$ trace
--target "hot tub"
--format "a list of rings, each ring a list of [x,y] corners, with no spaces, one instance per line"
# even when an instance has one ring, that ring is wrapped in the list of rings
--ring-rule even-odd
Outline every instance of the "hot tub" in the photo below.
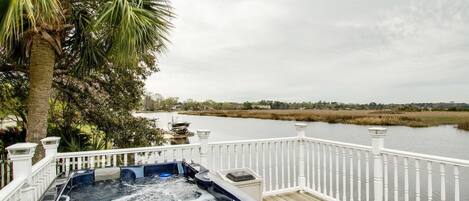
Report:
[[[111,168],[79,170],[71,173],[69,177],[56,178],[56,184],[51,187],[42,198],[43,201],[109,201],[113,200],[118,201],[181,201],[253,201],[253,199],[235,187],[223,181],[200,165],[196,164],[189,164],[185,162],[174,162],[168,163]]]

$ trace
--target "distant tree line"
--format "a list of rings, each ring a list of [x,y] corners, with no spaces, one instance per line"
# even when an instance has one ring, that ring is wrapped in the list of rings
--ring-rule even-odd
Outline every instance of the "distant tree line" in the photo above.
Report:
[[[284,110],[289,109],[309,109],[332,110],[389,110],[390,112],[395,111],[469,111],[469,103],[456,103],[452,102],[446,103],[418,103],[396,104],[387,104],[372,102],[364,104],[346,103],[321,101],[313,102],[287,102],[270,100],[252,101],[247,101],[242,103],[236,102],[217,102],[212,100],[200,101],[189,99],[185,101],[177,101],[180,99],[176,97],[171,97],[165,98],[159,94],[154,94],[146,93],[143,99],[144,111],[170,111],[177,110],[190,111],[213,110],[243,110],[266,109]]]
[[[178,103],[178,98],[176,97],[169,97],[165,98],[159,94],[151,93],[146,92],[144,96],[142,106],[143,104],[143,110],[146,111],[169,111],[177,109]]]

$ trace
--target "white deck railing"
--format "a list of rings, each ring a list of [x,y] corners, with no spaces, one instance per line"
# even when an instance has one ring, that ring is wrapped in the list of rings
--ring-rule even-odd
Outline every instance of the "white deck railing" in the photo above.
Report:
[[[280,138],[253,140],[234,141],[210,143],[208,145],[208,160],[207,167],[213,171],[227,169],[240,168],[244,167],[252,169],[261,176],[264,182],[263,188],[265,195],[286,191],[298,189],[298,166],[296,165],[298,160],[298,150],[297,146],[299,141],[297,137],[291,137],[289,138]]]
[[[131,148],[125,149],[118,149],[95,151],[74,152],[62,153],[57,153],[57,170],[59,173],[64,172],[67,176],[70,171],[79,169],[94,168],[114,167],[131,165],[146,164],[159,163],[179,160],[199,162],[199,144],[190,144],[188,145],[158,146],[152,147]]]
[[[2,188],[10,182],[12,178],[11,177],[12,174],[11,169],[11,161],[6,159],[0,159],[0,189]]]
[[[389,149],[383,149],[384,171],[384,184],[385,200],[389,200],[391,195],[396,200],[408,200],[412,198],[416,200],[453,200],[457,201],[461,200],[461,190],[460,169],[468,169],[469,165],[469,161],[422,154],[402,151]],[[404,179],[404,188],[399,192],[399,179]],[[414,188],[409,186],[411,182],[415,184]],[[469,197],[464,197],[464,200],[469,200]],[[412,196],[410,190],[411,188],[414,194]],[[440,197],[434,198],[435,194]],[[403,167],[400,171],[398,167]],[[392,168],[392,173],[388,170]],[[426,191],[425,195],[421,191]],[[409,172],[410,168],[414,171]]]
[[[337,142],[312,138],[305,138],[306,167],[306,186],[313,194],[320,195],[325,199],[346,200],[370,200],[370,185],[373,181],[370,181],[370,169],[373,162],[370,158],[372,148],[368,146]]]
[[[195,144],[136,148],[64,153],[56,153],[56,144],[45,145],[47,157],[28,170],[14,165],[24,163],[25,155],[15,155],[15,147],[9,149],[15,172],[27,172],[13,175],[15,179],[0,191],[0,200],[38,200],[57,173],[63,172],[67,174],[77,169],[111,167],[130,165],[162,163],[181,160],[200,163],[213,171],[245,167],[252,169],[262,177],[264,196],[299,190],[307,191],[325,200],[374,200],[378,201],[401,200],[469,200],[469,194],[461,191],[461,186],[468,187],[467,179],[469,175],[465,175],[466,183],[462,184],[462,172],[469,169],[469,161],[388,149],[384,149],[385,128],[371,128],[372,146],[366,146],[320,139],[305,136],[305,124],[297,124],[297,137],[219,142],[208,143],[209,131],[198,131],[200,143]],[[44,140],[44,142],[58,142],[58,138]]]

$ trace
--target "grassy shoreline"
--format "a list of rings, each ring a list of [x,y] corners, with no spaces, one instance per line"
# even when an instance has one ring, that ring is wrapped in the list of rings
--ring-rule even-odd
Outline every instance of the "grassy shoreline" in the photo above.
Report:
[[[279,120],[304,121],[312,122],[317,121],[331,123],[340,123],[362,125],[404,126],[415,127],[426,127],[442,125],[457,125],[456,128],[469,131],[469,112],[448,112],[444,111],[426,112],[400,112],[390,111],[368,110],[216,110],[214,111],[188,111],[180,112],[181,114],[207,116],[229,117],[240,118],[253,118]]]

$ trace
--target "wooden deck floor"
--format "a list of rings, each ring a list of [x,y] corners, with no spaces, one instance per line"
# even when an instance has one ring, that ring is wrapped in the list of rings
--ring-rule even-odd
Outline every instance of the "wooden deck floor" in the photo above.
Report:
[[[294,192],[290,193],[288,193],[272,196],[266,197],[262,200],[265,201],[321,201],[321,200],[308,193]]]

